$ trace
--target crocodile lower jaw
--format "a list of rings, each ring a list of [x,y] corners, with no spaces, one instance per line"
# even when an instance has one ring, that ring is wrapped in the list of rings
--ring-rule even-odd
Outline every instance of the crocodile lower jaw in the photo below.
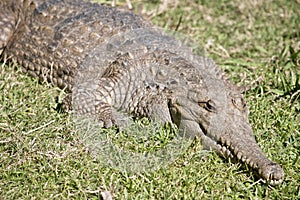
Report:
[[[236,159],[245,163],[251,167],[252,168],[258,171],[259,174],[262,174],[262,170],[258,168],[257,164],[253,163],[254,162],[250,159],[242,155],[242,153],[235,149],[231,147],[228,147],[228,145],[216,142],[215,140],[214,143],[220,153],[224,156],[230,158]],[[277,185],[281,183],[282,183],[283,180],[281,180],[265,179],[261,178],[260,181],[262,181],[264,183],[268,183],[271,185]]]

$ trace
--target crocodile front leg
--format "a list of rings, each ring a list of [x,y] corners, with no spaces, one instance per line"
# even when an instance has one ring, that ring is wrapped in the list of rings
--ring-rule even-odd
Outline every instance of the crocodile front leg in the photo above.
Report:
[[[91,80],[89,81],[75,84],[72,90],[72,107],[75,117],[85,117],[90,118],[98,122],[100,127],[111,127],[115,122],[115,118],[119,118],[117,116],[113,116],[113,112],[115,114],[118,112],[114,112],[111,103],[113,100],[111,96],[111,92],[100,85],[106,85],[107,80]]]
[[[126,90],[123,88],[130,88],[130,85],[128,81],[115,81],[110,77],[103,77],[98,79],[100,80],[95,79],[74,84],[72,91],[72,104],[73,112],[79,117],[85,116],[93,119],[100,123],[100,127],[110,127],[115,124],[119,127],[124,127],[130,123],[130,116],[139,118],[146,117],[161,124],[172,123],[172,121],[168,106],[168,100],[167,96],[169,95],[167,89],[158,87],[160,85],[144,85],[138,79],[139,85],[138,89]],[[133,76],[131,80],[135,79]]]

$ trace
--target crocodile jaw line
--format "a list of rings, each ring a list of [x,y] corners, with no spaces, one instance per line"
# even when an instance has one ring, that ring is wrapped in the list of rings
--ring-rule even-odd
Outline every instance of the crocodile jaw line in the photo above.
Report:
[[[222,156],[226,158],[229,158],[236,159],[248,165],[252,168],[256,170],[259,174],[262,174],[262,169],[259,169],[259,168],[255,162],[248,157],[242,154],[244,153],[237,148],[233,148],[235,147],[226,140],[222,139],[222,138],[217,141],[211,137],[210,136],[200,125],[200,128],[205,137],[211,141],[209,142],[212,142],[214,146],[212,149],[217,150],[218,153]],[[269,182],[271,186],[272,185],[276,185],[280,184],[283,180],[282,179],[278,180],[272,180],[271,177],[266,178],[268,179],[261,178],[261,180],[264,184],[265,183]]]

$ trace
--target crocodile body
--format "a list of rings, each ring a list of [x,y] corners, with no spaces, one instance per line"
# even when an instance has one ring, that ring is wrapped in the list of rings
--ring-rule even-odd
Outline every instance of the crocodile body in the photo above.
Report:
[[[107,128],[113,125],[122,125],[122,113],[127,113],[136,117],[146,117],[157,120],[163,123],[175,123],[180,129],[184,129],[189,135],[199,137],[205,147],[216,151],[226,157],[232,157],[242,162],[246,163],[258,172],[260,178],[268,181],[272,184],[277,184],[283,180],[285,174],[279,164],[273,162],[266,157],[256,142],[250,125],[248,121],[248,110],[243,97],[236,86],[229,82],[226,77],[213,61],[205,57],[193,56],[191,50],[173,38],[166,35],[138,16],[96,4],[75,0],[1,0],[0,5],[0,51],[2,59],[18,63],[24,71],[35,77],[51,82],[61,88],[66,89],[72,96],[66,100],[77,113],[94,117]]]

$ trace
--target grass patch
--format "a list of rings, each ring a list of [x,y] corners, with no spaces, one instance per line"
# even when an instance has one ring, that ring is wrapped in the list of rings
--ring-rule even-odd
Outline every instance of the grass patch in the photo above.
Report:
[[[244,166],[224,160],[213,153],[203,155],[198,141],[194,141],[189,149],[174,162],[169,164],[168,167],[143,173],[125,173],[99,164],[80,141],[71,119],[67,114],[57,112],[55,98],[61,93],[58,89],[45,84],[41,84],[9,66],[0,66],[0,196],[5,199],[101,199],[101,191],[109,190],[116,199],[239,199],[298,199],[300,195],[300,162],[299,158],[300,150],[300,102],[299,98],[300,84],[300,55],[299,30],[300,18],[299,1],[259,1],[226,1],[191,1],[187,1],[173,1],[165,7],[161,1],[138,2],[132,1],[135,12],[140,13],[158,26],[185,34],[199,44],[205,51],[207,56],[212,57],[238,85],[247,85],[252,86],[245,95],[251,112],[250,119],[257,141],[267,156],[283,166],[286,176],[285,181],[277,187],[272,187],[255,180],[253,173]],[[129,149],[141,141],[129,137]],[[151,139],[155,145],[165,145],[160,140],[165,136]],[[118,1],[117,6],[127,9],[125,1]],[[126,134],[120,134],[117,139],[127,139]],[[110,0],[100,2],[109,4]],[[145,148],[151,149],[147,144]]]

